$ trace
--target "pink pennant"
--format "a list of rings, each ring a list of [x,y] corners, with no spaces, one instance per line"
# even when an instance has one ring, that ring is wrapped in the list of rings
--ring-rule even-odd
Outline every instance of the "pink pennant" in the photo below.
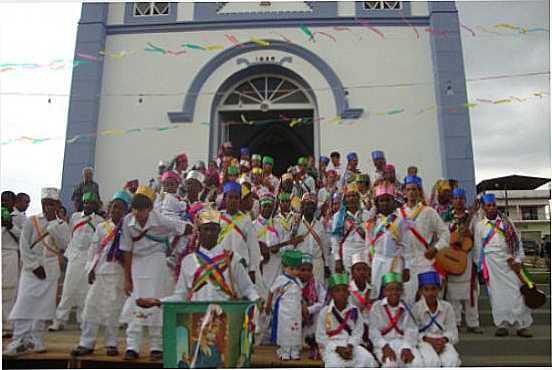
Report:
[[[383,39],[385,39],[385,37],[383,33],[376,28],[370,25],[367,21],[364,20],[359,22],[360,25],[367,28],[371,30],[377,34]]]
[[[399,13],[401,16],[404,22],[413,29],[416,34],[417,39],[421,38],[420,37],[418,30],[407,20],[402,12],[403,11],[399,11]]]

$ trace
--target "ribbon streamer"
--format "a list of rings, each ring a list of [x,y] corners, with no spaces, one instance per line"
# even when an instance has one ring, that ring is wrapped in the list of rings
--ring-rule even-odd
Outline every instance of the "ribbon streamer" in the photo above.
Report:
[[[401,16],[403,20],[407,25],[413,29],[416,34],[417,39],[420,39],[420,36],[418,30],[407,20],[402,11],[399,11],[399,13]]]
[[[225,37],[233,44],[237,47],[242,47],[244,46],[240,43],[239,42],[235,36],[231,34],[225,34]]]
[[[372,31],[379,35],[382,39],[385,39],[385,37],[383,33],[378,29],[372,26],[365,20],[359,22],[360,25],[367,28]]]
[[[313,36],[317,34],[320,34],[327,37],[328,38],[329,38],[335,42],[337,42],[337,40],[331,35],[325,32],[319,31],[317,31],[313,33]]]
[[[192,49],[201,50],[205,50],[202,46],[194,44],[185,43],[180,46]]]
[[[270,42],[256,38],[257,37],[251,37],[251,42],[252,42],[259,45],[264,46],[269,46],[270,44]]]
[[[304,33],[309,37],[309,41],[315,41],[314,38],[314,36],[310,29],[306,26],[302,24],[301,23],[300,28],[303,32]]]

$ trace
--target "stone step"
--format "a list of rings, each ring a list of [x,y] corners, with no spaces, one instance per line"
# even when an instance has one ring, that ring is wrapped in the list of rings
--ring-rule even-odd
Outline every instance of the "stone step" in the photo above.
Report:
[[[461,366],[464,367],[535,367],[537,366],[548,367],[552,366],[551,356],[542,355],[508,355],[498,356],[489,355],[485,356],[461,356],[462,363]]]
[[[465,356],[492,356],[496,357],[520,355],[521,356],[551,356],[551,346],[550,325],[536,325],[530,328],[533,334],[533,338],[522,338],[517,336],[514,329],[509,329],[510,335],[506,337],[494,337],[495,327],[483,327],[485,334],[474,334],[462,332],[460,335],[460,340],[456,347],[462,358]]]
[[[532,311],[532,315],[533,319],[535,325],[550,325],[551,321],[551,313],[550,308],[546,309],[540,308]],[[481,326],[494,326],[494,322],[492,316],[492,312],[489,307],[489,309],[483,309],[479,308],[479,318]]]

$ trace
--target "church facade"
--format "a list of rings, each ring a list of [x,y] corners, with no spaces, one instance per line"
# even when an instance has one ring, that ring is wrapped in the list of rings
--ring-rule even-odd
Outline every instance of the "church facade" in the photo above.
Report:
[[[362,171],[371,165],[370,151],[383,150],[402,178],[411,164],[417,166],[427,191],[437,178],[456,178],[472,197],[476,189],[468,108],[463,106],[467,99],[459,20],[454,2],[402,2],[398,1],[336,2],[318,2],[118,3],[84,3],[78,28],[75,57],[93,62],[77,66],[73,72],[67,131],[67,139],[79,138],[66,143],[62,185],[62,199],[68,203],[74,184],[80,182],[82,167],[93,166],[104,199],[130,179],[137,178],[143,183],[155,175],[158,160],[169,160],[177,153],[186,152],[191,162],[215,158],[221,142],[231,141],[238,152],[241,146],[249,146],[251,152],[275,156],[278,173],[302,155],[324,156],[337,149],[345,162],[347,152],[357,151]]]

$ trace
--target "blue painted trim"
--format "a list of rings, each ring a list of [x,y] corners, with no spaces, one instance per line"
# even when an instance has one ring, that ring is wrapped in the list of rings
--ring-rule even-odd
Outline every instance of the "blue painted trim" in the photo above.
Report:
[[[96,133],[99,110],[103,67],[103,59],[95,63],[82,65],[73,69],[66,135],[67,139],[83,134]],[[91,55],[96,55],[105,48],[106,23],[108,11],[108,3],[84,3],[82,7],[81,18],[78,25],[75,53],[75,59],[79,58],[76,53],[83,53]],[[90,138],[71,144],[65,144],[64,161],[63,165],[61,197],[64,204],[70,212],[72,208],[71,196],[74,186],[82,181],[82,169],[87,166],[94,166],[95,158],[96,138]]]
[[[449,111],[448,108],[460,106],[467,101],[463,56],[458,15],[454,2],[429,2],[430,18],[430,27],[448,32],[448,38],[430,37],[432,55],[436,102],[440,108],[437,113],[441,150],[443,173],[444,177],[457,179],[465,190],[467,199],[474,199],[476,191],[475,176],[469,114],[468,108],[463,108],[459,110]],[[449,85],[455,94],[451,95],[446,93]]]
[[[407,17],[411,16],[411,5],[409,1],[402,1],[402,10],[393,10],[389,9],[381,10],[369,10],[365,9],[364,5],[364,1],[355,1],[355,6],[356,16],[360,18],[371,18],[375,17],[380,18],[384,18],[403,17],[401,16]]]
[[[221,137],[222,130],[218,115],[218,108],[223,98],[229,90],[241,81],[256,75],[260,75],[273,74],[287,77],[298,83],[301,87],[305,89],[314,105],[316,115],[318,111],[318,104],[316,96],[310,85],[299,75],[295,72],[276,63],[269,63],[265,64],[253,64],[235,73],[223,82],[215,94],[211,107],[211,122],[209,138],[209,153],[210,159],[215,158],[217,153],[218,147],[221,143],[217,139]],[[319,146],[316,141],[317,134],[315,131],[314,136],[314,146],[315,152]],[[319,125],[313,125],[313,129],[319,130]]]
[[[124,24],[135,24],[139,25],[152,24],[162,24],[167,23],[176,22],[177,18],[177,5],[179,4],[173,2],[169,3],[169,14],[165,15],[139,16],[134,16],[133,12],[134,10],[134,2],[126,2],[125,5],[124,20]]]
[[[332,1],[319,2],[315,1],[306,2],[312,11],[293,11],[287,12],[283,11],[275,12],[258,12],[223,14],[218,13],[226,3],[200,2],[196,2],[194,8],[194,22],[232,21],[267,20],[272,18],[283,19],[310,18],[312,19],[338,17],[337,2]]]
[[[206,64],[201,69],[195,76],[191,84],[184,101],[183,107],[181,112],[169,112],[168,115],[172,123],[193,121],[196,102],[202,87],[208,78],[219,68],[225,63],[231,59],[246,53],[261,50],[265,51],[272,50],[282,51],[299,57],[307,61],[322,74],[327,81],[329,86],[333,87],[333,93],[336,106],[336,110],[339,115],[344,115],[348,118],[359,118],[363,111],[363,108],[350,109],[344,87],[338,76],[335,72],[324,60],[314,53],[298,45],[276,40],[266,40],[270,42],[270,46],[263,46],[250,42],[242,44],[242,47],[233,47],[225,50],[218,54]]]
[[[300,23],[310,27],[324,27],[345,26],[352,27],[357,26],[362,28],[357,17],[338,17],[337,18],[317,19],[306,18],[286,19],[282,20],[276,19],[229,21],[221,21],[213,22],[209,21],[193,22],[183,22],[156,24],[143,24],[109,25],[107,28],[107,35],[126,34],[180,32],[191,31],[200,31],[257,28],[269,28],[273,29],[282,28],[298,28]],[[401,16],[392,17],[370,18],[370,24],[374,26],[408,26]],[[416,26],[429,26],[429,16],[416,16],[414,17],[406,17],[411,25]]]

